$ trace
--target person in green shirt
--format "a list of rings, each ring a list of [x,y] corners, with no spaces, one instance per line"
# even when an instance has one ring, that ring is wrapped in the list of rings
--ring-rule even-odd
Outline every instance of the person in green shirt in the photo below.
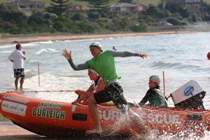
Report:
[[[168,106],[164,96],[163,95],[160,90],[160,85],[159,87],[160,81],[160,80],[158,76],[156,75],[152,75],[151,77],[150,75],[148,86],[149,84],[149,89],[146,94],[143,98],[139,103],[140,106],[142,106],[147,102],[149,101],[149,104],[147,105],[154,106],[168,107]]]
[[[92,69],[96,71],[100,76],[103,80],[105,84],[105,89],[98,92],[91,96],[88,100],[88,106],[93,119],[95,125],[93,129],[89,130],[86,131],[86,134],[93,134],[98,133],[98,134],[102,133],[102,129],[100,123],[99,112],[98,114],[97,104],[105,102],[112,101],[118,109],[120,109],[122,113],[124,113],[129,112],[130,118],[142,129],[144,133],[148,132],[148,129],[144,124],[140,117],[135,113],[131,110],[128,109],[128,103],[123,94],[123,90],[121,86],[118,81],[119,77],[116,71],[114,57],[128,57],[135,56],[143,58],[147,57],[147,53],[143,52],[139,53],[135,53],[127,51],[122,51],[124,52],[118,51],[108,50],[104,51],[102,50],[102,46],[99,42],[95,42],[91,44],[90,44],[89,48],[93,58],[88,60],[81,64],[75,65],[72,59],[72,52],[65,49],[63,50],[62,54],[68,61],[71,67],[75,70],[79,70]]]

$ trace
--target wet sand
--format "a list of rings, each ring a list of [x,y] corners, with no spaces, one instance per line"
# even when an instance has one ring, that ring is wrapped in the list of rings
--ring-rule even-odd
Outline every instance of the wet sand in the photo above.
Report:
[[[15,125],[11,122],[0,122],[0,139],[3,140],[26,140],[41,139],[45,137],[43,137],[28,131],[22,128]]]

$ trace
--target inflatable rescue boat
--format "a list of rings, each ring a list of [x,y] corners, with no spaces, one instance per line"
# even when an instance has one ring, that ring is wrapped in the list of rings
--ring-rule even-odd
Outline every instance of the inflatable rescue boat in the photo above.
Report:
[[[22,95],[12,92],[4,92],[0,94],[0,113],[5,117],[10,120],[15,124],[23,128],[40,135],[55,137],[74,135],[85,135],[85,131],[93,128],[94,124],[90,113],[87,105],[78,103],[72,103],[38,99],[26,97]],[[159,107],[153,107],[149,106],[139,107],[138,105],[130,104],[130,109],[137,113],[143,120],[145,124],[152,130],[157,130],[160,135],[164,133],[177,134],[185,132],[187,133],[192,132],[198,135],[203,135],[205,130],[210,130],[210,111],[203,108],[199,108],[202,103],[198,103],[197,108],[191,107],[187,107],[187,103],[183,104],[189,99],[185,99],[184,101],[178,102],[180,95],[176,98],[177,91],[171,94],[171,96],[174,102],[177,102],[174,107],[163,108]],[[112,104],[99,104],[98,107],[100,117],[100,121],[104,134],[113,135],[129,135],[133,132],[137,133],[141,133],[141,130],[131,121],[123,114]],[[192,98],[201,99],[205,96],[205,92],[200,89],[198,91],[187,88],[184,88],[191,92],[190,96],[193,96],[190,99]],[[198,92],[195,95],[194,92]]]

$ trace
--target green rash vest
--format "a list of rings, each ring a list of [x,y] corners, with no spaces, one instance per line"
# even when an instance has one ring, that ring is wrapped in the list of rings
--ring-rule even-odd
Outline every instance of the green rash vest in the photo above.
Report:
[[[91,58],[93,59],[88,60],[88,64],[90,65],[90,69],[92,69],[96,71],[102,78],[106,86],[110,81],[118,79],[118,77],[115,66],[114,57],[107,51],[103,51],[105,52],[101,52],[96,58]]]
[[[150,88],[147,92],[146,94],[140,102],[139,105],[142,106],[148,101],[149,101],[149,105],[154,106],[163,106],[167,107],[168,106],[166,101],[164,97],[164,96],[161,95],[162,93],[161,94],[158,86],[154,88]]]

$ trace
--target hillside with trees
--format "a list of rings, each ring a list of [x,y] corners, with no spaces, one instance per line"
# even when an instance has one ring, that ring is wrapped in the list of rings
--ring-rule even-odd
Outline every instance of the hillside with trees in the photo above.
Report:
[[[203,12],[195,12],[191,11],[187,8],[182,6],[170,3],[160,3],[157,5],[149,5],[141,14],[133,13],[129,13],[113,15],[108,8],[109,4],[109,0],[82,0],[88,2],[88,10],[84,10],[83,12],[71,14],[72,15],[62,15],[68,6],[72,4],[67,0],[51,0],[51,5],[43,11],[38,10],[34,10],[30,16],[26,15],[15,7],[9,6],[0,5],[0,34],[32,34],[43,33],[47,34],[56,33],[69,33],[73,34],[94,33],[101,33],[124,32],[147,32],[150,27],[157,27],[161,26],[160,22],[166,23],[170,23],[170,29],[172,24],[174,28],[181,26],[195,24],[199,22],[210,22],[210,6],[207,2],[202,4]],[[132,2],[132,0],[124,0],[121,2]]]

